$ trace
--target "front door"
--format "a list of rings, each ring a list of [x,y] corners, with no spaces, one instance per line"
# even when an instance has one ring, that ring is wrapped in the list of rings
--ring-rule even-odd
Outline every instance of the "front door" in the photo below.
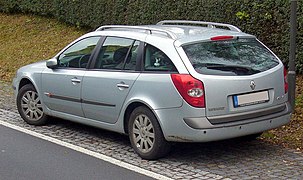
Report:
[[[85,70],[58,69],[54,70],[48,69],[42,73],[42,84],[43,100],[46,106],[51,110],[80,116],[83,116],[83,111],[82,113],[80,94],[81,96],[81,88],[83,77]]]
[[[83,116],[83,113],[81,105],[81,89],[84,75],[86,71],[86,67],[93,51],[98,42],[101,37],[87,37],[76,42],[69,47],[65,50],[57,57],[58,61],[58,67],[53,69],[46,69],[42,74],[42,86],[43,100],[46,106],[50,109],[54,111],[70,114],[78,116]]]

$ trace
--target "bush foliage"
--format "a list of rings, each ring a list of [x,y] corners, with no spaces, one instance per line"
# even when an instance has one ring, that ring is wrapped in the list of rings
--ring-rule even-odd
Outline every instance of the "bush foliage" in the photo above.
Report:
[[[80,27],[82,26],[89,27],[93,29],[99,26],[107,24],[129,24],[127,25],[153,24],[161,20],[168,19],[174,19],[193,20],[222,22],[232,24],[237,26],[244,31],[255,35],[275,52],[283,61],[286,65],[288,63],[289,41],[290,0],[243,0],[239,1],[223,0],[182,0],[178,1],[174,0],[161,1],[157,0],[148,0],[144,1],[140,0],[62,0],[0,0],[0,11],[10,13],[16,12],[31,13],[41,15],[52,16],[66,22]],[[299,1],[298,13],[297,60],[296,68],[299,73],[303,73],[303,50],[303,33],[302,29],[303,23],[303,8]]]

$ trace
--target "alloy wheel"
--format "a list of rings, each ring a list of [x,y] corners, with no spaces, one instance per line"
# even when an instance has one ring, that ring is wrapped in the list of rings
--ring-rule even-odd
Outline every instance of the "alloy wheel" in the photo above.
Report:
[[[21,99],[21,107],[24,114],[28,119],[32,121],[36,121],[42,118],[43,114],[44,114],[43,112],[42,105],[40,99],[38,95],[35,91],[26,91],[23,95]]]
[[[154,128],[151,121],[146,115],[142,114],[141,114],[136,117],[134,122],[133,125],[133,136],[134,142],[136,146],[141,152],[145,153],[149,152],[153,148],[155,140],[155,137]]]

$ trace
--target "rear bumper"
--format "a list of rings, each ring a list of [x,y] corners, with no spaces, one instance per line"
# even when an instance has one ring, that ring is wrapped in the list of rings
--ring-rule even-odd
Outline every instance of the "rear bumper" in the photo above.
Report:
[[[291,113],[291,111],[289,103],[285,103],[279,105],[267,108],[265,108],[257,110],[240,113],[233,114],[221,116],[209,117],[206,118],[212,125],[221,125],[226,126],[227,123],[232,123],[235,125],[237,122],[241,124],[245,124],[253,122],[262,121],[269,119],[273,119],[274,118],[283,116]],[[203,118],[184,118],[185,123],[191,127],[195,129],[199,129],[208,128],[202,123],[201,123],[205,118],[206,117],[201,117]]]
[[[188,118],[180,119],[180,117],[185,117],[181,110],[172,109],[168,110],[157,110],[156,113],[159,117],[161,126],[165,137],[167,141],[192,142],[204,142],[222,140],[237,137],[253,134],[259,133],[268,130],[276,128],[286,124],[290,121],[291,113],[290,107],[288,103],[285,103],[285,111],[277,113],[252,119],[227,123],[215,125],[211,124],[206,117],[189,118],[190,120],[194,119],[193,123],[189,123]],[[196,126],[200,128],[192,128]],[[169,113],[169,115],[166,114]]]

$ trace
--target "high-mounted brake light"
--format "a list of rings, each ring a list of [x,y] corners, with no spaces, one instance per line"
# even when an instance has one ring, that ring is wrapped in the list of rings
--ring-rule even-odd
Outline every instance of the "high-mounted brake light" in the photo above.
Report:
[[[212,37],[211,40],[213,41],[226,40],[232,39],[235,37],[231,36],[214,36],[216,37]]]
[[[200,108],[205,108],[205,101],[204,86],[202,82],[194,78],[190,75],[184,74],[171,74],[171,78],[176,88],[185,101],[191,105],[192,106]]]
[[[288,74],[287,70],[284,66],[284,85],[285,95],[288,91],[288,78],[287,74]]]

